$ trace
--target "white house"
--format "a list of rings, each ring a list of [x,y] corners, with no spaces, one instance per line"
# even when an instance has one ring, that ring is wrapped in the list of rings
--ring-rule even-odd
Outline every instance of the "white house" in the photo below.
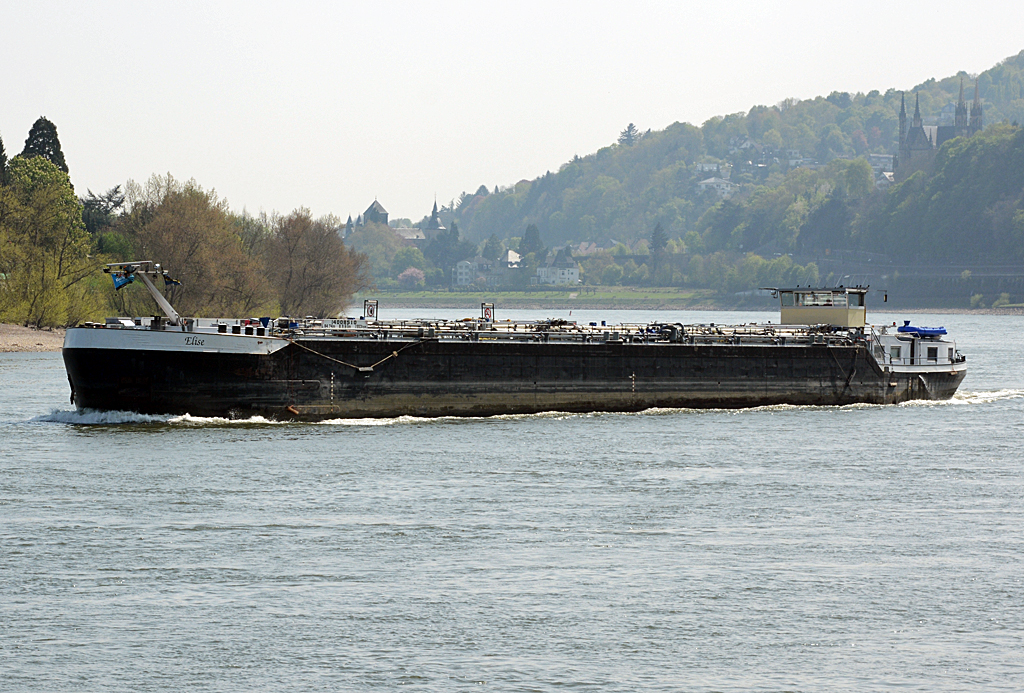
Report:
[[[476,276],[474,263],[468,260],[464,260],[457,263],[455,267],[455,274],[453,279],[453,283],[458,286],[467,286],[473,283]]]
[[[467,286],[473,284],[478,278],[485,280],[489,284],[493,283],[490,276],[494,263],[482,257],[478,256],[468,260],[461,261],[456,265],[455,278],[455,284],[459,286]]]
[[[511,250],[506,250],[504,254],[498,260],[497,266],[499,270],[508,269],[514,269],[519,268],[521,260],[521,255],[515,251]]]
[[[558,251],[554,258],[538,268],[536,280],[538,284],[557,285],[575,285],[579,283],[579,266],[566,248]]]
[[[521,257],[516,251],[508,250],[496,261],[492,261],[480,256],[457,263],[452,282],[457,286],[466,286],[482,282],[489,286],[499,286],[507,283],[515,270],[519,268]]]
[[[697,184],[699,191],[703,193],[708,190],[714,190],[720,198],[727,198],[737,190],[739,186],[727,180],[715,177],[703,180]]]

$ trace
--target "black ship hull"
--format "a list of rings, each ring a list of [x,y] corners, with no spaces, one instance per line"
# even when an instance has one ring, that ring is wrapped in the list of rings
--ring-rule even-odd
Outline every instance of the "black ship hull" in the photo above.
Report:
[[[277,348],[248,353],[168,347],[91,348],[88,339],[68,340],[63,353],[75,403],[79,408],[242,418],[258,415],[279,419],[318,420],[343,417],[480,416],[544,412],[638,411],[650,408],[737,408],[784,404],[801,405],[891,404],[914,399],[949,399],[963,380],[965,370],[893,372],[880,366],[864,343],[838,345],[714,344],[603,342],[492,341],[471,337],[464,340],[311,339],[275,340]]]

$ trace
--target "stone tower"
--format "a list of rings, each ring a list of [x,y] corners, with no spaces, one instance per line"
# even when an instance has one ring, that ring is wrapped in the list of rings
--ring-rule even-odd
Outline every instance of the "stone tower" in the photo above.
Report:
[[[375,199],[368,209],[364,212],[363,217],[364,223],[376,223],[384,225],[388,225],[388,213],[379,202]]]

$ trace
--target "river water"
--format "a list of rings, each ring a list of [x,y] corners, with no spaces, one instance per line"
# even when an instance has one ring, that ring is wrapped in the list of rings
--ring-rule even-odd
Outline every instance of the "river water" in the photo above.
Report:
[[[774,407],[735,411],[654,410],[637,414],[541,415],[468,419],[399,419],[297,424],[73,412],[60,354],[0,354],[0,691],[470,690],[533,691],[983,691],[1024,689],[1024,317],[927,315],[916,322],[949,327],[971,370],[952,402],[833,408]],[[572,320],[731,322],[774,319],[775,314],[575,311]],[[916,316],[873,314],[876,323]],[[381,317],[411,317],[424,311],[394,311]],[[496,317],[542,317],[520,310]]]

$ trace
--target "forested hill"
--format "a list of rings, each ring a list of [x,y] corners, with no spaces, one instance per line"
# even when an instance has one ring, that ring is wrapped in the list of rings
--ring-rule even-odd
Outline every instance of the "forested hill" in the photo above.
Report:
[[[876,192],[865,161],[858,167],[849,160],[897,152],[900,90],[852,94],[835,92],[827,96],[803,100],[788,99],[773,106],[755,106],[747,112],[712,118],[699,127],[677,122],[663,130],[642,132],[630,125],[613,144],[587,156],[576,158],[536,179],[493,190],[481,185],[475,194],[464,194],[445,211],[472,241],[520,236],[529,223],[537,225],[547,245],[586,241],[632,241],[648,237],[659,223],[670,238],[691,239],[704,251],[731,250],[746,252],[765,247],[777,252],[821,251],[836,245],[878,252],[921,252],[913,239],[894,240],[892,236],[906,236],[927,217],[946,214],[916,199],[926,191],[940,195],[982,195],[971,202],[972,229],[983,223],[1002,225],[1003,236],[1020,208],[1016,179],[978,183],[991,170],[1006,168],[998,157],[1016,155],[1021,141],[1009,126],[987,133],[991,146],[957,144],[936,161],[944,168],[940,177]],[[984,125],[1024,122],[1024,50],[974,78],[964,73],[926,82],[906,90],[908,115],[913,113],[915,94],[926,122],[935,122],[944,108],[957,100],[962,78],[969,105],[977,82],[984,108]],[[698,182],[720,176],[739,186],[729,200],[723,201],[712,191],[699,191]],[[950,255],[953,247],[946,245],[924,252],[932,256]],[[962,181],[960,166],[969,166],[975,183]],[[971,252],[999,254],[1003,248],[986,245]]]

